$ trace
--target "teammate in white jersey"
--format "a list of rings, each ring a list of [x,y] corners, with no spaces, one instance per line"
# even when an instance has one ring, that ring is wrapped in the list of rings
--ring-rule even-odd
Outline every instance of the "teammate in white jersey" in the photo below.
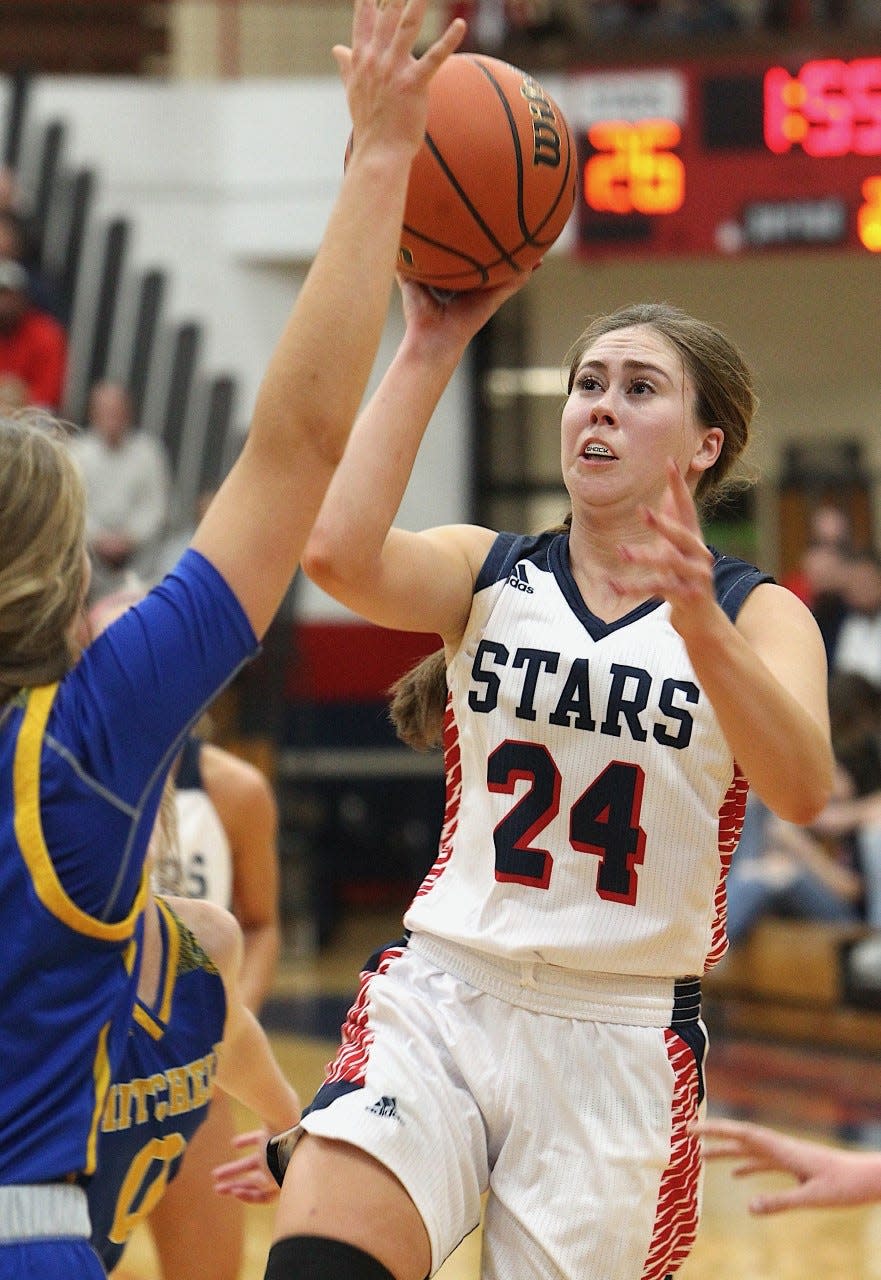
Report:
[[[750,784],[773,811],[795,822],[809,821],[827,801],[832,779],[824,649],[806,606],[751,566],[717,555],[702,540],[696,504],[721,484],[745,446],[755,402],[749,372],[739,352],[717,330],[665,305],[634,306],[593,322],[576,343],[562,420],[562,472],[573,512],[564,529],[531,538],[462,525],[415,533],[392,527],[425,427],[466,344],[503,298],[463,294],[443,306],[418,286],[403,285],[406,331],[399,350],[354,430],[304,555],[306,572],[342,602],[379,625],[441,635],[449,696],[443,725],[448,807],[437,860],[405,916],[408,937],[375,958],[345,1027],[340,1051],[301,1126],[270,1145],[270,1159],[284,1176],[269,1276],[342,1276],[346,1247],[376,1261],[358,1277],[424,1280],[477,1223],[486,1190],[482,1276],[490,1280],[663,1280],[677,1272],[695,1237],[700,1207],[700,1147],[692,1129],[702,1111],[705,1034],[700,1018],[700,974],[725,951],[725,877]]]

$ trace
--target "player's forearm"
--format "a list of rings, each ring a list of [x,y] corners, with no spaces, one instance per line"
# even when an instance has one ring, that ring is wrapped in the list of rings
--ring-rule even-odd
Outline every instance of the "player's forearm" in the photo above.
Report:
[[[777,679],[737,629],[717,607],[712,624],[688,645],[689,655],[698,680],[712,704],[725,737],[742,772],[761,799],[780,817],[802,825],[811,821],[828,801],[833,781],[833,759],[826,730]]]
[[[243,1003],[258,1016],[263,1003],[271,990],[276,974],[281,943],[278,922],[274,922],[264,925],[243,928],[244,950],[239,985]]]
[[[234,1031],[227,1033],[218,1060],[217,1085],[257,1115],[270,1130],[277,1133],[299,1121],[301,1107],[298,1093],[287,1080],[274,1056],[266,1033],[250,1010],[243,1008],[236,1013]]]

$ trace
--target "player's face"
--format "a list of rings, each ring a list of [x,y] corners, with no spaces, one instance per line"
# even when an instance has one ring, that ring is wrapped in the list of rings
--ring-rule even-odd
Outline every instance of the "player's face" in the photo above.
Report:
[[[603,335],[584,352],[576,371],[572,390],[563,409],[561,428],[562,474],[574,506],[629,499],[654,506],[666,486],[665,464],[668,458],[674,458],[688,479],[703,433],[694,416],[694,391],[677,348],[648,326],[633,326]]]

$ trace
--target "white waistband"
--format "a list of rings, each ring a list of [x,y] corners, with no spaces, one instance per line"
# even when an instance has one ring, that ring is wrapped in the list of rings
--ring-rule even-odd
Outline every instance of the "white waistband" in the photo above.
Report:
[[[59,1183],[0,1186],[0,1243],[20,1240],[74,1236],[89,1238],[91,1229],[86,1193],[80,1186]]]
[[[508,1003],[538,1012],[583,1020],[666,1028],[674,1021],[692,1021],[700,1017],[700,982],[696,979],[678,979],[599,973],[567,969],[540,961],[520,961],[478,952],[418,931],[410,936],[407,946],[433,964],[476,988]]]

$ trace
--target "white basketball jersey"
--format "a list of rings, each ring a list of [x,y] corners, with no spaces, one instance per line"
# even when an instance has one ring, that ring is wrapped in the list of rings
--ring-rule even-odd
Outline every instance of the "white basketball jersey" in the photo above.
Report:
[[[586,609],[568,565],[568,534],[544,534],[532,539],[499,534],[478,578],[467,631],[447,673],[449,693],[444,744],[448,800],[438,856],[405,916],[405,925],[487,953],[597,972],[668,977],[700,974],[726,951],[724,880],[740,833],[747,789],[663,601],[645,603],[609,625]],[[719,603],[733,619],[749,592],[768,577],[741,561],[716,555],[715,576]]]
[[[190,897],[207,900],[227,909],[232,905],[232,858],[228,838],[212,801],[204,790],[197,788],[187,788],[176,791],[177,818],[184,877],[184,893]]]

